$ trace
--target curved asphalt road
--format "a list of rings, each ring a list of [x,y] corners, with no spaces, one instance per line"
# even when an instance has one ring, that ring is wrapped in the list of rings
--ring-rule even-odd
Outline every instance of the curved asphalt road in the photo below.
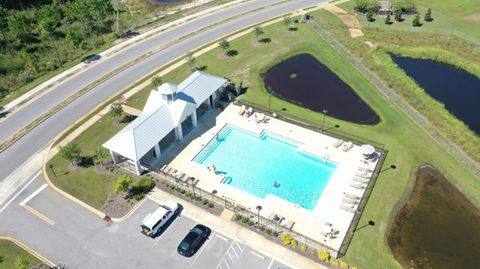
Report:
[[[281,1],[269,0],[254,0],[234,7],[228,8],[175,28],[134,45],[103,61],[98,63],[56,87],[56,88],[5,119],[0,125],[0,141],[3,141],[28,124],[79,90],[100,78],[104,75],[134,59],[160,46],[164,45],[190,33],[195,32],[205,27],[222,21],[231,17],[250,12],[237,18],[219,24],[209,29],[193,35],[159,52],[128,68],[97,86],[68,105],[35,128],[0,154],[0,182],[35,153],[47,146],[53,138],[96,106],[119,91],[142,77],[146,74],[190,50],[192,50],[220,37],[250,25],[284,13],[319,4],[323,0],[297,0],[270,6]],[[267,7],[256,11],[259,7]]]

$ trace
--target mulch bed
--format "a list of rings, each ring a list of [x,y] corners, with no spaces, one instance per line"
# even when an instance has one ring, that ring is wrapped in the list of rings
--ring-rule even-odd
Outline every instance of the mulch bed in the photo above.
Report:
[[[119,218],[124,216],[139,202],[134,199],[126,199],[124,198],[126,194],[121,192],[117,194],[114,194],[113,191],[109,194],[109,196],[107,200],[100,210],[106,214],[108,216],[115,218]]]

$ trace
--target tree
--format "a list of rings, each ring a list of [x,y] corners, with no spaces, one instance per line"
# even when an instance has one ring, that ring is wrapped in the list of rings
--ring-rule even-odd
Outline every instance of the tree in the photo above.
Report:
[[[12,14],[12,15],[8,17],[8,23],[9,29],[14,36],[19,40],[23,42],[27,39],[30,34],[29,19],[26,14],[25,12],[17,11]]]
[[[385,19],[385,24],[389,25],[393,23],[392,22],[390,14],[387,14],[386,18]]]
[[[123,111],[123,109],[120,103],[113,103],[110,107],[110,113],[113,117],[118,118],[122,115]]]
[[[402,17],[402,10],[398,8],[396,10],[395,8],[394,15],[394,19],[399,22],[401,22],[403,20]]]
[[[0,86],[0,99],[4,98],[9,94],[9,90],[7,88]]]
[[[157,88],[163,83],[162,78],[160,76],[156,76],[151,79],[151,83]]]
[[[224,52],[225,54],[230,47],[230,44],[226,39],[222,39],[219,43],[220,49],[221,47]]]
[[[375,21],[373,14],[373,10],[371,9],[369,9],[366,14],[366,17],[368,22],[372,22]]]
[[[0,7],[0,31],[2,32],[3,38],[6,43],[7,40],[6,34],[8,31],[8,14],[6,9],[2,7]]]
[[[88,12],[94,21],[95,27],[95,31],[101,36],[102,40],[103,43],[104,41],[103,34],[105,26],[105,19],[107,16],[113,9],[112,5],[110,0],[82,0],[86,2]]]
[[[355,0],[354,3],[354,10],[358,12],[365,13],[370,9],[374,7],[375,3],[374,1],[370,0]]]
[[[425,14],[424,16],[424,20],[428,22],[431,22],[433,20],[432,16],[432,12],[430,8],[429,8]]]
[[[287,28],[288,30],[292,21],[290,17],[290,16],[287,15],[283,17],[283,21]]]
[[[113,188],[115,194],[117,194],[120,192],[128,192],[133,181],[131,177],[126,175],[121,175],[117,180],[114,185]]]
[[[256,37],[257,43],[259,40],[259,36],[263,34],[264,34],[264,33],[263,29],[259,26],[256,26],[253,31]]]
[[[105,160],[109,157],[109,152],[104,148],[100,147],[95,150],[94,157],[93,157],[95,165],[96,164],[98,164]]]
[[[56,47],[55,40],[55,31],[57,23],[54,19],[50,18],[44,18],[40,21],[41,37],[45,39],[49,39],[51,43],[58,61],[60,67],[61,65],[62,67],[62,61],[58,52],[57,45]]]
[[[83,32],[79,27],[73,27],[69,29],[66,35],[66,40],[76,48],[78,48],[83,41],[85,40],[85,36]]]
[[[414,27],[418,27],[421,26],[420,17],[420,15],[418,14],[416,14],[412,22],[412,24]]]
[[[196,60],[196,58],[194,57],[192,52],[190,51],[189,50],[186,54],[186,56],[185,60],[187,64],[188,65],[191,72],[193,71],[193,65],[195,64]]]
[[[66,146],[62,147],[60,147],[60,151],[59,152],[62,157],[67,160],[71,162],[72,165],[74,165],[80,161],[81,157],[81,152],[79,147],[78,144],[74,143],[71,143]]]

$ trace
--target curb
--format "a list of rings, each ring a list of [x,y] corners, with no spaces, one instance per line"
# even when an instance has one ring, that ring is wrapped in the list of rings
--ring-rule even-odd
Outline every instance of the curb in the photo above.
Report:
[[[12,237],[6,236],[0,236],[0,240],[6,240],[11,242],[15,244],[19,247],[23,249],[44,263],[51,267],[55,267],[57,265],[56,264],[52,262],[52,261],[38,253],[36,251],[29,247],[25,244],[18,240]]]

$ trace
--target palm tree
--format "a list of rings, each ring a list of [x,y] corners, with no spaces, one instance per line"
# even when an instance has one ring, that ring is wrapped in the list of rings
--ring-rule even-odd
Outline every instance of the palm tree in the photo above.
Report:
[[[193,70],[193,65],[195,64],[196,58],[194,57],[192,52],[190,51],[189,50],[186,54],[186,56],[185,60],[188,66],[189,66],[190,72],[194,71]]]
[[[222,48],[222,50],[223,50],[226,55],[229,48],[230,48],[230,44],[226,39],[222,39],[219,43],[220,48]]]
[[[259,26],[258,26],[254,28],[254,31],[253,31],[256,37],[257,43],[259,40],[259,36],[263,34],[264,34],[264,33],[263,29]]]

